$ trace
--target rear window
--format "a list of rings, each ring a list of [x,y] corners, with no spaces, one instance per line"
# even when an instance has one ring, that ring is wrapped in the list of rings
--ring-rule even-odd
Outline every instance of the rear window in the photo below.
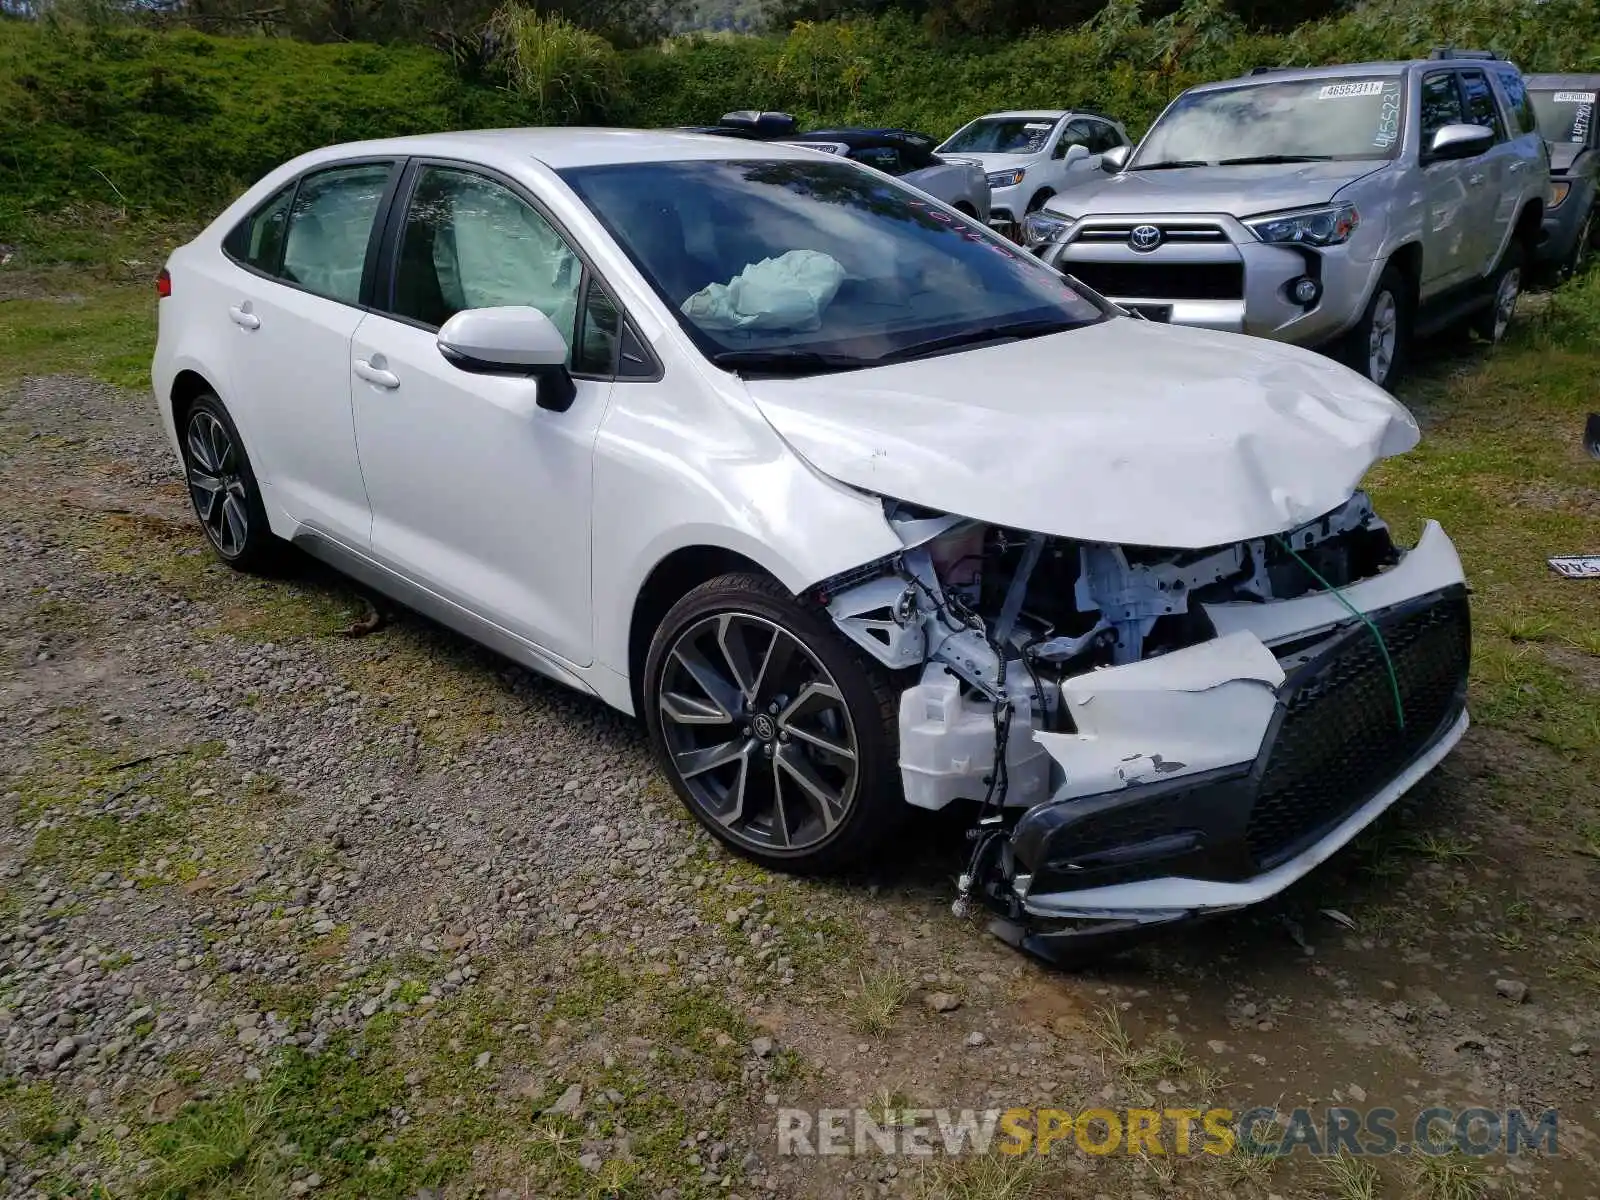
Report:
[[[224,242],[224,249],[235,260],[265,274],[276,274],[281,263],[289,210],[296,185],[292,183],[268,200],[234,229]]]

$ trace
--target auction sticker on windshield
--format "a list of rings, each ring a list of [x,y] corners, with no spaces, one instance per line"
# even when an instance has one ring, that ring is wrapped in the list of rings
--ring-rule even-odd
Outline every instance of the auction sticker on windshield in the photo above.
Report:
[[[1381,95],[1384,87],[1382,80],[1370,80],[1368,81],[1331,84],[1323,86],[1318,94],[1318,99],[1323,100]]]
[[[1553,97],[1553,102],[1559,104],[1591,104],[1596,101],[1597,93],[1593,92],[1556,92]]]

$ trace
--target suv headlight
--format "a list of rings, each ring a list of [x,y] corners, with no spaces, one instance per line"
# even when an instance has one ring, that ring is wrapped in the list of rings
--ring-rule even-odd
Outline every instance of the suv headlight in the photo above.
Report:
[[[1549,207],[1553,209],[1561,206],[1571,192],[1571,181],[1556,181],[1551,184]]]
[[[1040,210],[1026,215],[1021,224],[1022,243],[1029,248],[1065,241],[1077,223],[1077,220]]]
[[[1353,204],[1340,203],[1320,207],[1253,218],[1242,222],[1263,242],[1275,244],[1307,244],[1317,246],[1331,246],[1345,242],[1360,223],[1360,215]]]
[[[1013,186],[1021,183],[1025,176],[1025,170],[1020,168],[986,174],[987,184],[992,188],[1001,188]]]

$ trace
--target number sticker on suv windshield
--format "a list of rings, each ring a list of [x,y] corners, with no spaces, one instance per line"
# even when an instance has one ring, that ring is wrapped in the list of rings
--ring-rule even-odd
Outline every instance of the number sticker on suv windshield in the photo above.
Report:
[[[1389,150],[1398,141],[1401,110],[1401,88],[1398,80],[1383,85],[1377,127],[1373,141],[1375,148]]]
[[[1384,86],[1382,80],[1370,80],[1368,81],[1332,84],[1323,86],[1318,94],[1318,99],[1323,100],[1356,97],[1373,96],[1381,94]]]
[[[1553,102],[1559,104],[1593,104],[1598,96],[1595,92],[1556,92],[1553,97]]]

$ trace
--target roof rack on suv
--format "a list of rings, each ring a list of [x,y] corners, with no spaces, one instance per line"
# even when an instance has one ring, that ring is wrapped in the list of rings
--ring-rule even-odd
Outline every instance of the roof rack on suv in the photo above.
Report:
[[[1459,49],[1452,47],[1436,47],[1430,53],[1429,57],[1433,60],[1499,60],[1503,57],[1496,52],[1479,50]]]

